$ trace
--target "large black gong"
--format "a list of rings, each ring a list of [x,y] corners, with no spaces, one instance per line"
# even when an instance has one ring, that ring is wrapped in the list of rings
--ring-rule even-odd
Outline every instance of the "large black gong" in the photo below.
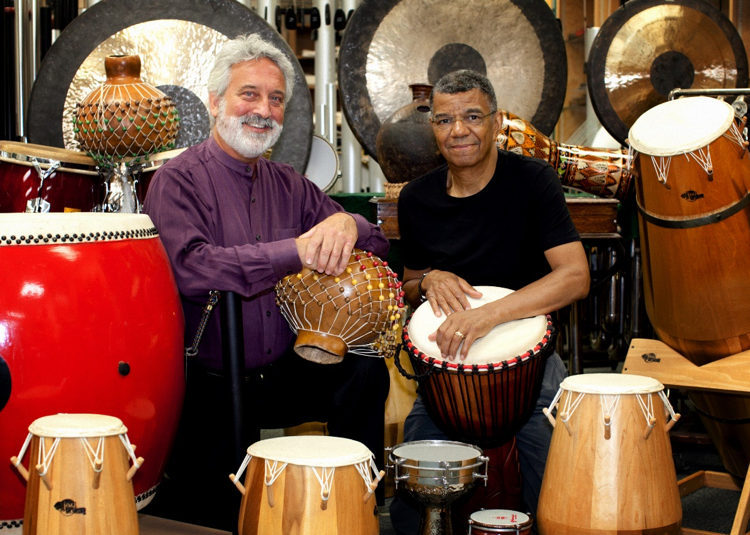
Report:
[[[344,113],[356,137],[371,156],[376,157],[376,137],[381,124],[397,110],[411,101],[410,83],[434,83],[442,76],[457,69],[470,68],[487,76],[493,84],[500,108],[524,118],[545,134],[550,134],[558,120],[564,101],[567,82],[567,59],[564,41],[557,21],[545,0],[463,0],[459,2],[440,0],[364,0],[352,16],[342,40],[339,56],[339,85]]]
[[[208,111],[203,104],[205,87],[195,81],[204,79],[213,64],[216,50],[224,40],[248,33],[254,33],[271,42],[287,55],[295,68],[294,93],[287,106],[283,132],[272,153],[273,160],[291,164],[299,172],[304,172],[309,155],[313,132],[311,99],[303,71],[291,49],[275,30],[254,12],[234,0],[103,0],[86,11],[67,26],[45,57],[32,90],[29,107],[27,130],[30,143],[59,147],[67,146],[63,124],[69,119],[70,94],[79,95],[74,91],[84,86],[96,87],[104,78],[103,61],[100,69],[89,68],[90,61],[110,50],[140,55],[145,68],[141,78],[173,97],[183,119],[177,146],[188,146],[204,140],[208,135]]]

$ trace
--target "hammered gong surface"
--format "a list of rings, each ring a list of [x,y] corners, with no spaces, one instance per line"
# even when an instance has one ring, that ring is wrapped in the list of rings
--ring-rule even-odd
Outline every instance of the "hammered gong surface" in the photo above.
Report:
[[[252,11],[234,0],[160,0],[156,2],[141,0],[103,0],[88,9],[71,23],[55,42],[42,63],[30,97],[27,129],[30,142],[55,147],[72,147],[73,139],[70,130],[70,111],[73,105],[105,79],[103,58],[110,53],[140,55],[142,62],[141,78],[174,98],[183,119],[178,148],[202,142],[208,135],[209,111],[202,103],[207,101],[206,80],[217,51],[225,40],[247,33],[256,33],[282,50],[295,68],[294,93],[286,108],[284,129],[271,155],[272,160],[291,164],[299,173],[304,172],[309,155],[313,131],[311,98],[302,69],[294,54],[278,32]]]
[[[544,0],[467,0],[460,2],[437,0],[364,0],[352,16],[342,40],[339,56],[339,85],[344,113],[356,137],[371,156],[377,157],[376,140],[379,128],[394,112],[413,100],[409,84],[420,83],[434,84],[442,76],[458,69],[469,68],[486,75],[494,86],[499,108],[529,119],[536,128],[546,134],[551,133],[559,117],[564,100],[567,81],[567,60],[564,41],[553,13]]]
[[[701,89],[746,87],[748,80],[748,62],[743,42],[738,32],[726,16],[703,0],[675,0],[667,2],[652,0],[631,0],[613,13],[602,26],[592,45],[588,62],[588,88],[594,109],[601,123],[612,136],[624,144],[630,128],[644,112],[667,100],[671,89]]]

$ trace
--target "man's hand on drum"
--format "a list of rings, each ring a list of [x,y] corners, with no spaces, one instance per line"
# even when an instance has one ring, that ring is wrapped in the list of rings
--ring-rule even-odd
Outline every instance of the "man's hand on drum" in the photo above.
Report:
[[[299,256],[304,266],[322,273],[338,275],[344,272],[347,266],[355,243],[358,238],[358,232],[356,222],[352,216],[344,212],[340,212],[330,216],[297,238],[296,243]]]
[[[478,339],[487,335],[497,324],[496,318],[486,306],[460,311],[450,314],[435,333],[428,335],[429,340],[436,341],[443,359],[453,360],[459,355],[461,360],[465,360],[473,343]]]
[[[422,290],[425,296],[429,301],[435,316],[441,316],[441,309],[448,317],[455,312],[466,310],[471,308],[466,295],[475,298],[479,298],[483,295],[465,280],[448,271],[432,270],[422,279]]]

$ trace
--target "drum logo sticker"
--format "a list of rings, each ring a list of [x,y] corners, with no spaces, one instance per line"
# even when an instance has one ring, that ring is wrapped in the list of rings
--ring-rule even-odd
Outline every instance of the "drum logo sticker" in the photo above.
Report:
[[[80,508],[76,507],[76,502],[70,499],[65,499],[55,503],[54,508],[59,511],[65,516],[70,516],[74,514],[79,514],[86,515],[86,510],[84,506]]]
[[[642,354],[642,359],[647,363],[659,363],[661,359],[656,357],[657,356],[653,353],[649,353],[645,354]]]
[[[697,200],[704,198],[704,194],[700,194],[692,190],[689,190],[680,196],[690,202],[694,202]]]

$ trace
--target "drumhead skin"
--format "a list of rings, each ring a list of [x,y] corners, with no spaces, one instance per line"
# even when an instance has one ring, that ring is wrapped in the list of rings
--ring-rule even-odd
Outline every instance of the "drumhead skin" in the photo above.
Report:
[[[150,238],[158,234],[148,214],[134,214],[66,213],[58,213],[38,214],[10,213],[12,214],[0,214],[0,246],[13,243],[20,244],[25,242],[29,245],[48,245],[56,242],[65,243],[121,239]],[[54,229],[56,234],[48,236],[50,229]]]
[[[629,142],[632,148],[641,153],[653,156],[671,156],[688,153],[708,145],[726,132],[734,120],[734,112],[732,106],[725,102],[711,97],[699,96],[682,98],[663,103],[647,111],[638,118],[629,131]]]
[[[496,326],[486,336],[475,341],[470,350],[464,364],[483,364],[511,359],[526,352],[537,345],[547,332],[547,319],[543,314],[535,317],[507,322]],[[435,332],[446,319],[445,315],[435,316],[429,302],[423,302],[411,316],[408,329],[411,342],[424,354],[437,360],[443,360],[436,342],[428,339],[429,335]],[[478,299],[467,297],[472,309],[508,296],[514,291],[509,289],[489,286],[476,286],[477,290],[482,293],[482,297]]]
[[[422,463],[452,463],[469,461],[475,459],[482,454],[482,450],[476,446],[448,441],[419,441],[410,443],[404,443],[393,448],[392,453],[392,457],[409,459]]]
[[[637,375],[603,373],[605,374],[582,374],[566,377],[559,388],[573,392],[593,394],[608,395],[641,394],[654,393],[664,391],[664,386],[657,380],[649,377]]]
[[[530,526],[532,522],[529,516],[521,512],[502,509],[489,509],[476,512],[470,515],[470,521],[477,526],[488,527],[507,527],[522,528]]]
[[[122,435],[127,433],[127,429],[119,418],[105,415],[93,414],[57,414],[38,418],[29,427],[29,432],[40,437],[63,438],[92,437],[98,437]]]
[[[15,163],[25,163],[32,166],[32,159],[38,161],[42,167],[48,166],[52,162],[61,162],[61,168],[67,168],[72,165],[88,170],[93,174],[95,173],[96,162],[89,156],[82,152],[74,151],[56,147],[49,147],[41,145],[31,144],[9,141],[0,141],[0,159]]]
[[[316,134],[313,136],[310,155],[304,175],[324,192],[326,192],[333,187],[338,177],[339,167],[339,161],[337,153],[333,146],[324,138]]]
[[[328,436],[304,436],[288,436],[262,440],[251,445],[247,450],[249,456],[301,466],[328,467],[335,467],[348,466],[366,461],[374,457],[368,448],[359,442],[344,438]]]

